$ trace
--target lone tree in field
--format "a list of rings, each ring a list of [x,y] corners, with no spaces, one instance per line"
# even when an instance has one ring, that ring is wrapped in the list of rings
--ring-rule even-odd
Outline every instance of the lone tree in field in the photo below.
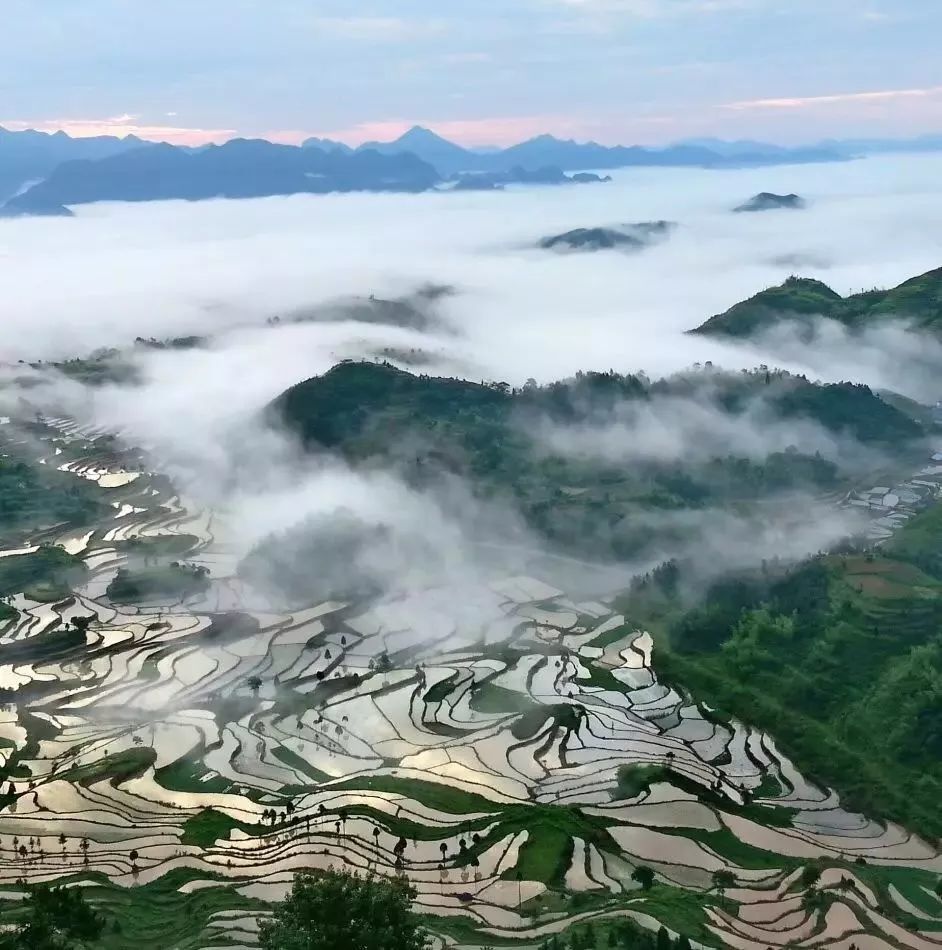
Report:
[[[262,922],[259,935],[262,950],[374,950],[427,950],[427,938],[410,906],[417,893],[408,883],[400,880],[388,880],[333,871],[317,875],[302,873],[296,876],[290,895],[276,909],[272,920]]]
[[[712,875],[712,882],[714,887],[721,893],[730,888],[735,886],[736,882],[736,876],[729,869],[718,869]]]

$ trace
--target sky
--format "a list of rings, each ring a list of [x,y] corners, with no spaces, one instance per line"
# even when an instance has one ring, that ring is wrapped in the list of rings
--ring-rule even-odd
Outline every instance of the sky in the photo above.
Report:
[[[809,142],[831,137],[899,137],[942,131],[942,60],[938,55],[942,8],[938,0],[472,0],[360,0],[162,0],[158,4],[126,0],[2,0],[0,26],[6,39],[0,67],[0,125],[10,129],[64,130],[75,135],[136,133],[142,137],[191,144],[251,135],[295,143],[315,134],[352,142],[393,137],[413,124],[426,125],[465,145],[506,145],[543,132],[606,143],[661,143],[700,136],[747,137],[786,143]]]

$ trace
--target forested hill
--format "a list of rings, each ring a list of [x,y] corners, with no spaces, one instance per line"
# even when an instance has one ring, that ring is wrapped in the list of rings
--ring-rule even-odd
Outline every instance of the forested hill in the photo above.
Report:
[[[286,425],[309,447],[339,448],[357,456],[389,445],[406,431],[458,437],[473,451],[487,447],[482,437],[495,427],[509,437],[516,421],[542,415],[558,423],[576,424],[605,421],[619,406],[663,397],[705,400],[735,417],[761,399],[774,414],[787,418],[812,420],[831,432],[845,432],[860,442],[898,444],[922,435],[920,424],[864,386],[848,383],[820,384],[780,371],[726,372],[708,367],[653,381],[642,375],[584,372],[571,379],[541,386],[531,383],[517,390],[504,383],[478,383],[460,379],[414,375],[386,363],[345,361],[324,374],[295,385],[276,400],[270,409],[271,418]]]
[[[810,327],[814,319],[823,317],[839,322],[851,330],[859,330],[894,319],[905,321],[917,328],[935,333],[942,333],[942,267],[911,279],[890,290],[875,290],[844,297],[819,280],[791,276],[782,284],[762,291],[751,298],[736,304],[724,313],[713,316],[693,332],[704,334],[744,338],[754,337],[783,323],[796,323]]]
[[[775,731],[776,740],[808,777],[838,789],[848,807],[894,819],[934,839],[942,836],[942,612],[942,504],[915,516],[879,553],[822,556],[780,575],[771,561],[750,575],[724,578],[709,590],[702,605],[667,620],[671,649],[658,656],[662,674],[683,684],[724,716],[735,716]]]
[[[861,443],[891,449],[895,458],[923,432],[917,423],[864,386],[841,384],[823,386],[780,372],[725,373],[707,368],[656,381],[617,373],[587,373],[543,387],[531,383],[522,388],[413,375],[387,364],[346,362],[285,392],[270,408],[270,418],[293,433],[309,451],[336,450],[352,464],[391,467],[412,484],[428,485],[446,473],[461,475],[479,495],[509,502],[531,528],[567,550],[623,558],[647,555],[665,540],[641,515],[652,512],[751,505],[788,492],[834,493],[851,487],[849,478],[862,476],[817,453],[814,446],[770,446],[766,453],[739,457],[717,438],[714,452],[667,459],[628,452],[624,458],[602,452],[567,449],[568,435],[588,432],[590,445],[605,446],[605,426],[616,425],[629,432],[635,414],[664,399],[669,412],[683,413],[692,404],[753,427],[757,410],[763,419],[807,419],[834,433],[844,433]],[[669,540],[683,545],[690,539],[675,525]],[[548,429],[563,434],[562,443],[543,437]]]

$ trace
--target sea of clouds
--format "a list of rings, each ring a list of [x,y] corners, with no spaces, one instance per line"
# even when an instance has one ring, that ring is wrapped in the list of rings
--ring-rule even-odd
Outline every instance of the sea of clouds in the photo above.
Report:
[[[247,548],[273,529],[339,508],[360,511],[375,524],[390,510],[416,513],[415,524],[439,525],[442,549],[460,550],[461,519],[479,520],[468,508],[421,497],[395,481],[371,482],[337,464],[310,470],[291,445],[263,428],[258,414],[278,393],[346,358],[390,348],[425,352],[428,372],[518,384],[564,378],[580,370],[645,371],[654,378],[707,360],[732,370],[768,362],[826,380],[853,379],[929,401],[935,397],[939,351],[894,327],[856,340],[832,328],[811,347],[789,336],[742,347],[685,333],[710,316],[794,273],[819,278],[841,293],[892,285],[942,264],[942,156],[898,156],[850,162],[730,171],[647,169],[617,171],[611,184],[454,194],[301,196],[252,200],[80,206],[74,219],[0,220],[0,285],[3,289],[0,362],[65,359],[134,340],[206,333],[211,345],[190,351],[135,351],[144,383],[95,390],[64,384],[54,392],[58,403],[144,446],[201,501],[229,506],[240,545]],[[431,282],[456,288],[433,305],[439,324],[420,330],[341,319],[270,327],[268,319],[350,297],[397,297]],[[668,240],[640,252],[555,253],[535,248],[540,238],[572,229],[663,219],[678,223]],[[686,415],[654,411],[641,419],[653,442],[679,454],[702,427]],[[730,209],[759,191],[797,192],[810,203],[806,211],[733,214]],[[846,532],[847,525],[832,513],[805,536],[790,533],[789,553],[814,550]],[[717,441],[762,448],[760,419],[746,432],[717,431]],[[443,558],[443,570],[464,584],[472,554]],[[597,433],[574,434],[581,454]],[[773,429],[775,448],[792,439]],[[607,444],[631,444],[631,431]]]

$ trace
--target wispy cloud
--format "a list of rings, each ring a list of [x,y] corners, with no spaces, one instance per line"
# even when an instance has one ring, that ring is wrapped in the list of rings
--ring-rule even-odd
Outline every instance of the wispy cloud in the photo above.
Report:
[[[21,131],[29,129],[50,133],[62,131],[76,138],[109,135],[123,137],[134,135],[144,139],[169,142],[180,145],[200,145],[214,142],[219,143],[234,137],[238,133],[232,129],[207,129],[147,123],[140,121],[140,116],[124,114],[105,118],[62,118],[27,120],[0,120],[0,125],[12,131]],[[168,118],[176,113],[168,113]]]
[[[349,40],[375,42],[399,42],[410,39],[443,33],[447,28],[446,21],[439,19],[425,20],[394,17],[365,16],[333,17],[316,16],[309,21],[318,35]]]
[[[469,51],[465,52],[444,53],[439,57],[439,61],[445,65],[463,65],[489,63],[492,59],[491,54],[483,51]]]
[[[712,13],[731,10],[742,10],[757,6],[763,0],[553,0],[557,3],[576,11],[580,11],[591,14],[619,14],[644,18],[670,17],[679,15]]]
[[[779,109],[798,109],[823,105],[850,103],[882,102],[909,99],[923,99],[942,95],[942,85],[920,88],[873,91],[800,97],[771,98],[741,101],[723,104],[720,108],[737,111]]]

